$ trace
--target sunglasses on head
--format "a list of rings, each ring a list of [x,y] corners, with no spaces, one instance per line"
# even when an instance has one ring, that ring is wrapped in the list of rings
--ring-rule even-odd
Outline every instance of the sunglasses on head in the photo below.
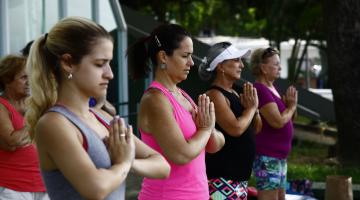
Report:
[[[270,47],[268,48],[267,48],[263,51],[262,58],[263,59],[273,56],[274,54],[278,54],[278,51],[275,49],[271,47]]]

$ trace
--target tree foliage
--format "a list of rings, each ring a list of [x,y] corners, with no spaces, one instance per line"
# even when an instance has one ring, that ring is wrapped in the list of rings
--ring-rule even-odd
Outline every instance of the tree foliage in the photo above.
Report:
[[[176,22],[182,25],[194,35],[205,34],[211,34],[248,37],[263,37],[269,40],[271,45],[279,48],[282,41],[295,40],[295,42],[289,62],[289,80],[293,82],[298,76],[300,67],[306,52],[306,48],[301,52],[299,51],[302,40],[306,42],[306,46],[315,45],[321,49],[325,49],[323,19],[323,8],[321,0],[269,0],[265,1],[261,0],[226,0],[222,1],[218,0],[176,0],[172,1],[160,0],[150,0],[145,2],[138,0],[122,0],[121,3],[135,9],[152,15],[160,21],[169,22]],[[321,42],[313,43],[315,40]]]
[[[198,35],[204,31],[216,33],[218,35],[257,37],[263,37],[269,40],[272,46],[280,47],[280,42],[294,39],[294,44],[289,62],[289,78],[290,82],[296,82],[307,47],[300,51],[300,47],[305,42],[305,46],[315,46],[319,48],[321,56],[323,70],[327,71],[327,63],[329,63],[330,81],[334,96],[335,109],[339,134],[339,152],[340,160],[345,164],[360,164],[359,156],[360,138],[359,130],[360,126],[360,109],[359,105],[360,96],[358,82],[360,73],[359,69],[360,23],[360,4],[358,0],[243,0],[176,0],[172,1],[164,0],[150,0],[145,2],[138,0],[121,0],[120,3],[136,10],[150,14],[160,21],[175,22],[181,24],[194,35]],[[328,24],[324,24],[327,17]]]

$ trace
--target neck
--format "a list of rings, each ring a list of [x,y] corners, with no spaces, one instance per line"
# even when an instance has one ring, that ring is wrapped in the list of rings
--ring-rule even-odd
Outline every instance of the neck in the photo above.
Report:
[[[71,90],[74,88],[62,87],[60,87],[58,94],[57,103],[63,105],[70,110],[76,114],[81,117],[85,117],[89,115],[90,114],[89,109],[89,97],[78,91]]]
[[[164,70],[158,70],[155,75],[155,81],[156,81],[160,83],[171,92],[174,92],[178,91],[177,84],[176,82],[172,80]]]
[[[224,78],[222,78],[216,77],[212,84],[220,87],[230,92],[231,90],[232,92],[232,87],[234,83],[235,82]]]
[[[261,76],[257,78],[256,81],[257,82],[261,83],[266,86],[269,87],[273,87],[273,82],[275,81],[271,81],[262,76]]]
[[[12,94],[14,93],[7,91],[9,90],[5,90],[2,94],[1,96],[5,99],[9,101],[10,102],[19,102],[24,100],[27,98],[21,97],[18,95]]]

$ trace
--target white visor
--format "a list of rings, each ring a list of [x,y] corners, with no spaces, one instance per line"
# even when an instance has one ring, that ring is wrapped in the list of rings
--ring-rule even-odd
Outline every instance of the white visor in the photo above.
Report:
[[[209,66],[206,70],[209,71],[213,71],[219,63],[224,62],[222,61],[232,59],[239,58],[245,58],[249,56],[251,52],[251,50],[249,49],[243,49],[239,50],[233,45],[231,45],[227,48],[212,61]]]

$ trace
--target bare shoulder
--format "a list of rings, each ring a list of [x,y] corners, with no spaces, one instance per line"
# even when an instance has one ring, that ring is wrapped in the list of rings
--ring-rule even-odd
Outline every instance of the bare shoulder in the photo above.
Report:
[[[206,93],[209,97],[211,100],[212,101],[215,103],[219,102],[220,103],[224,103],[226,100],[225,96],[218,90],[214,89],[210,89],[212,90],[208,90]]]
[[[160,91],[156,89],[152,89],[143,95],[140,104],[140,108],[138,116],[138,126],[143,130],[147,132],[154,132],[153,129],[159,125],[163,125],[165,123],[171,124],[172,118],[172,107],[169,101],[165,95]]]
[[[44,144],[51,145],[54,143],[62,143],[62,141],[67,141],[65,140],[71,139],[78,138],[76,132],[77,132],[74,126],[70,121],[60,114],[55,112],[48,112],[43,115],[39,120],[35,128],[36,140],[36,141],[41,143]]]
[[[160,109],[161,110],[171,105],[170,104],[170,103],[166,96],[160,90],[156,89],[150,89],[149,91],[144,94],[142,98],[140,103],[141,105],[141,107],[143,107],[147,109],[152,110],[154,109],[155,111]]]
[[[0,102],[0,116],[2,116],[1,119],[6,116],[9,116],[9,112],[6,107],[2,104]]]
[[[4,114],[8,115],[9,111],[7,109],[4,105],[0,103],[0,114]]]

